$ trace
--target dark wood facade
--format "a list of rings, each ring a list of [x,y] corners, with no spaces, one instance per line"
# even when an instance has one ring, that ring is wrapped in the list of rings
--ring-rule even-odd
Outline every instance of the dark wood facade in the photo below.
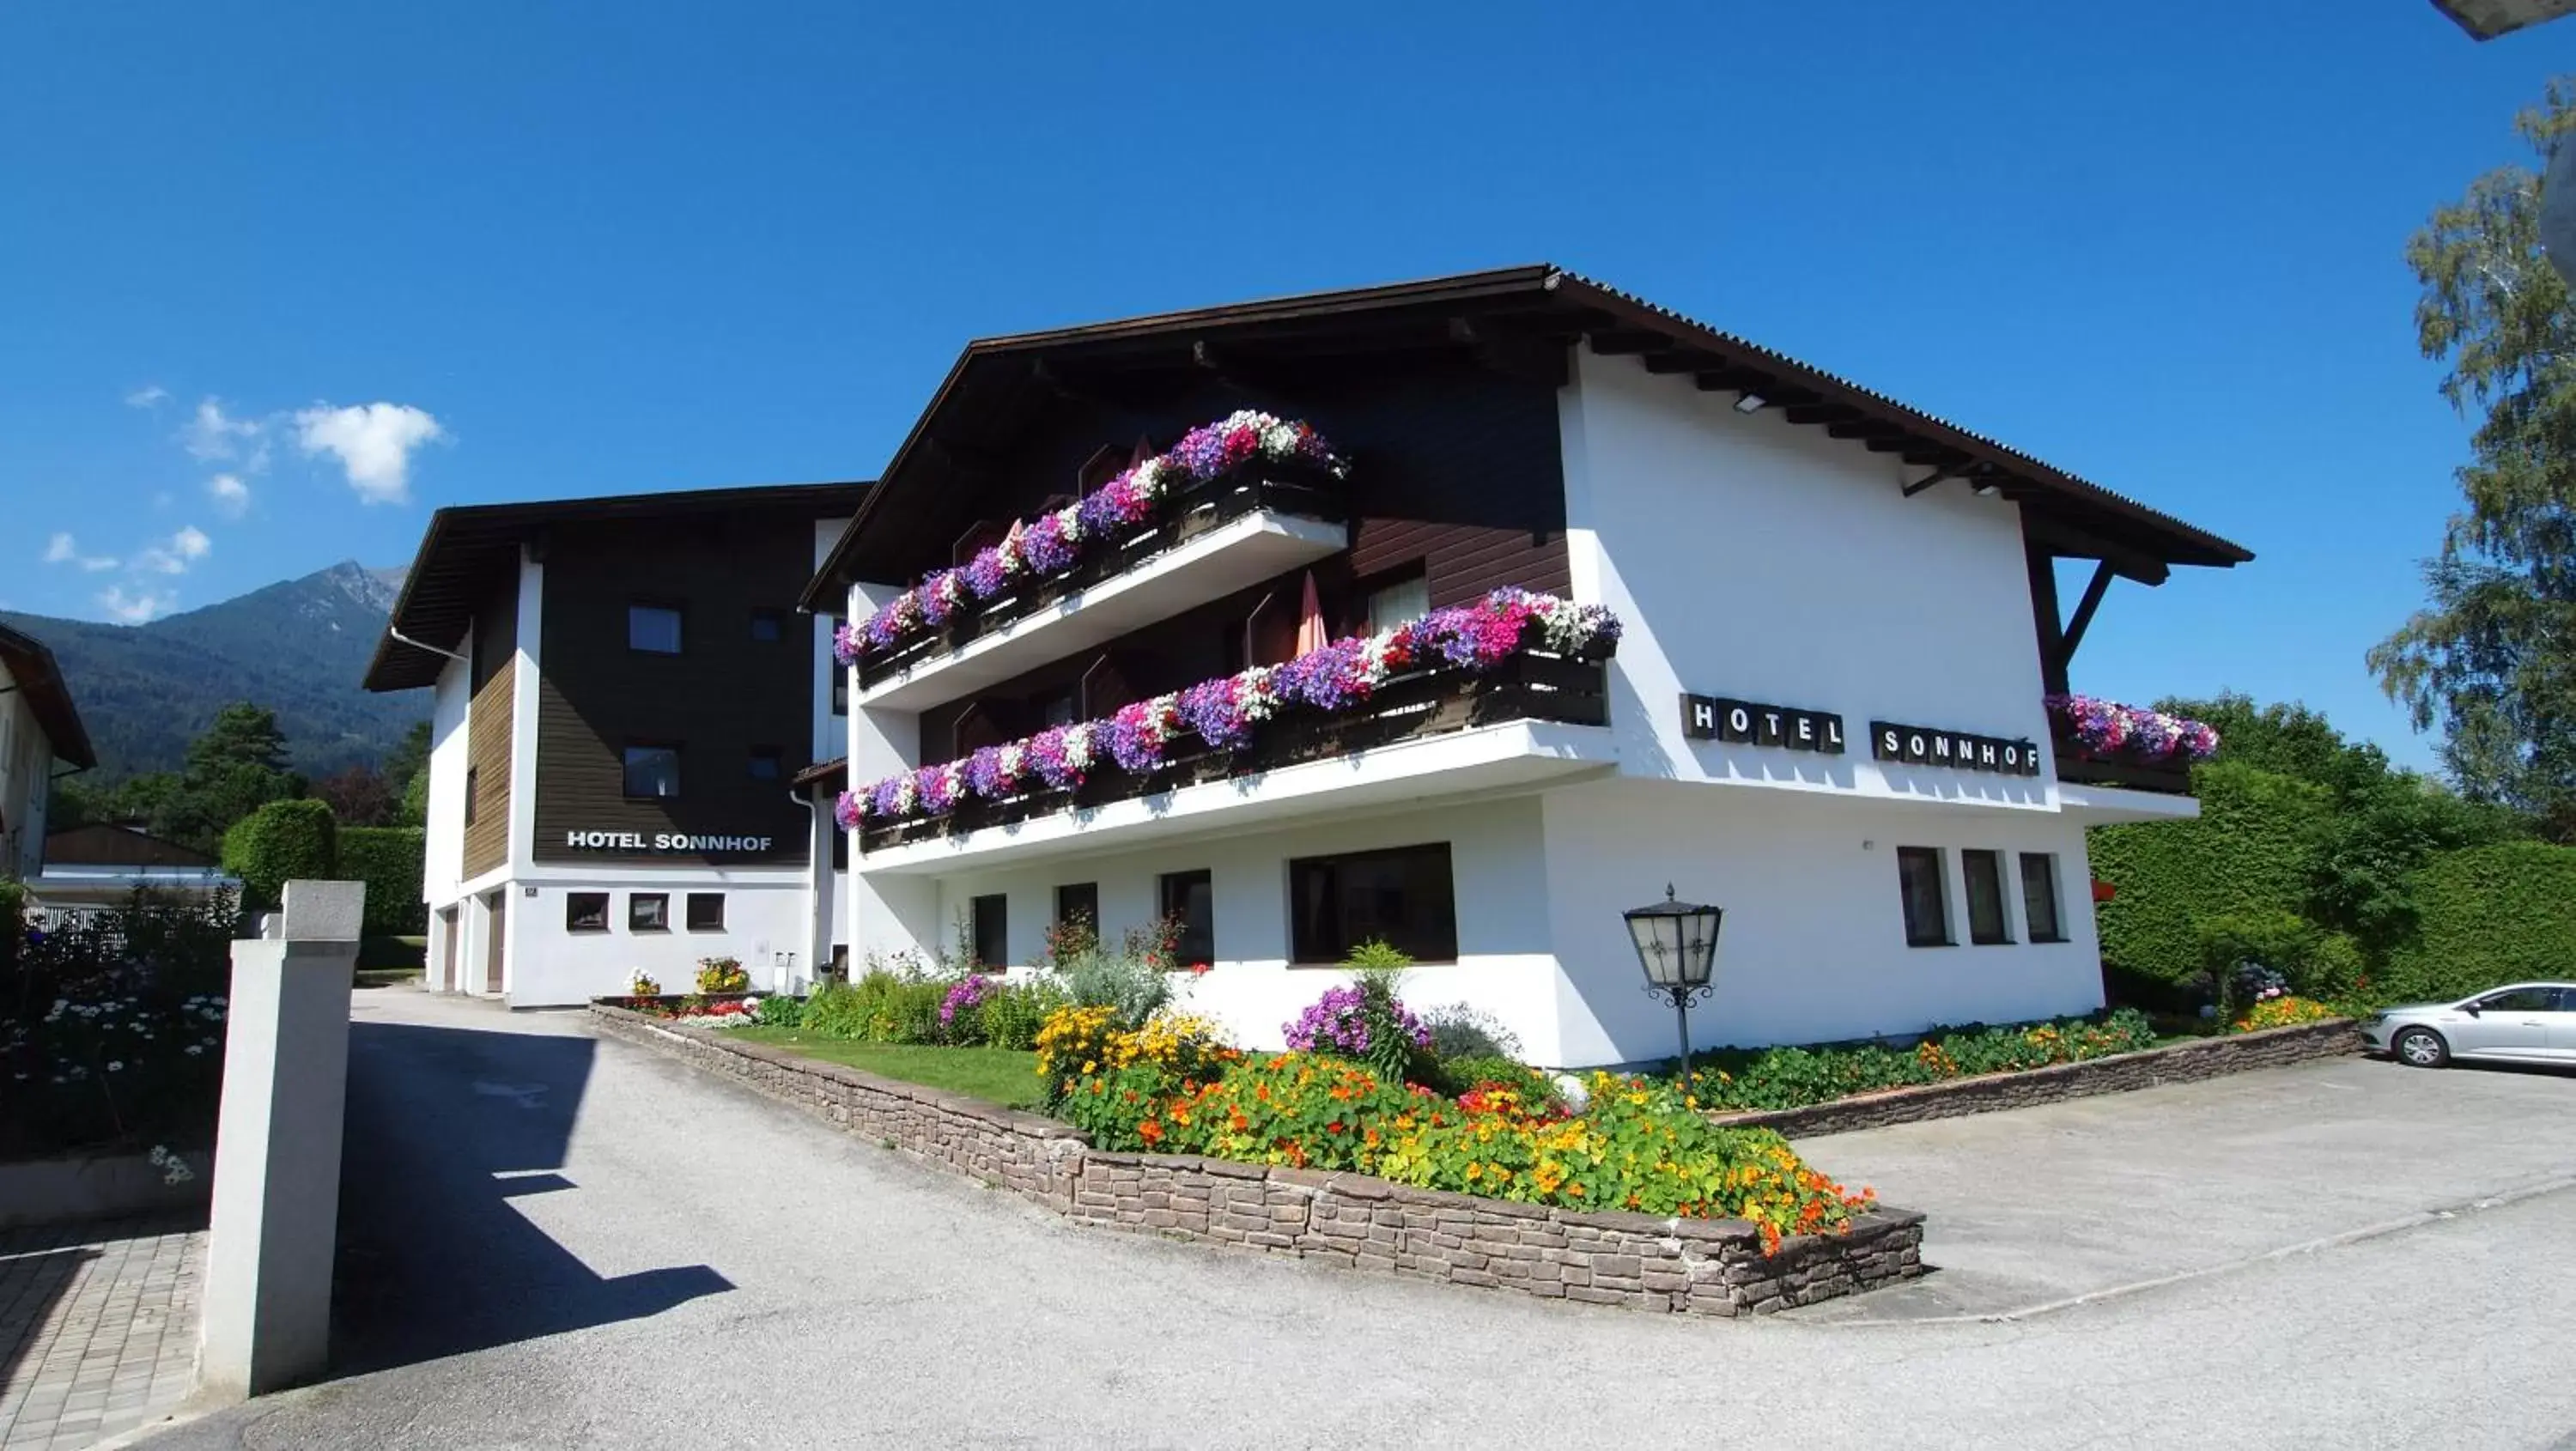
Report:
[[[989,462],[981,488],[954,490],[925,505],[926,520],[907,520],[904,582],[959,560],[1014,519],[1069,501],[1121,467],[1140,448],[1167,449],[1189,428],[1249,407],[1309,421],[1355,464],[1345,489],[1353,545],[1311,567],[1256,581],[1228,596],[922,715],[922,756],[932,761],[1042,729],[1052,712],[1093,719],[1134,700],[1286,656],[1293,642],[1306,579],[1311,572],[1326,621],[1336,635],[1361,629],[1372,590],[1416,576],[1425,579],[1432,607],[1461,603],[1505,584],[1563,593],[1570,587],[1556,393],[1545,382],[1505,377],[1444,355],[1355,359],[1344,370],[1303,374],[1293,386],[1263,388],[1205,371],[1161,380],[1114,397],[1061,396]]]
[[[462,875],[471,878],[504,865],[508,858],[517,630],[518,588],[514,578],[498,582],[474,616],[469,638],[470,701],[468,720],[467,820],[463,832]]]
[[[812,755],[813,619],[794,612],[794,598],[812,569],[815,517],[811,513],[746,508],[724,516],[606,521],[553,529],[546,543],[538,705],[534,858],[543,861],[648,861],[672,865],[802,865],[808,856],[809,816],[791,801],[788,778]],[[769,838],[766,851],[598,850],[568,844],[574,832]],[[635,800],[626,795],[625,750],[629,746],[672,746],[679,754],[679,795]],[[678,654],[642,652],[629,648],[628,608],[639,604],[677,609],[683,624]],[[756,638],[754,620],[764,613],[777,638]],[[766,752],[775,774],[754,774],[755,752]]]

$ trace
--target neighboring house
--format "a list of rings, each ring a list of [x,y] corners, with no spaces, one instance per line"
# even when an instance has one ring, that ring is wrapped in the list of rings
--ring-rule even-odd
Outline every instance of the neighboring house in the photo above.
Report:
[[[973,342],[823,562],[803,603],[855,618],[1203,424],[1247,407],[1309,422],[1352,462],[1346,481],[1242,475],[1066,591],[859,660],[848,670],[847,768],[809,774],[818,795],[957,757],[1293,654],[1301,637],[1373,630],[1515,585],[1614,610],[1626,629],[1610,661],[1546,660],[1498,678],[1431,670],[1350,717],[1278,719],[1239,757],[1203,752],[1150,781],[1103,770],[1084,788],[973,801],[943,819],[863,820],[830,913],[855,953],[934,950],[960,937],[988,964],[1031,961],[1050,923],[1080,912],[1111,937],[1166,913],[1183,922],[1183,955],[1212,964],[1189,999],[1251,1045],[1273,1045],[1354,942],[1382,936],[1420,959],[1406,990],[1417,1006],[1466,1001],[1501,1018],[1535,1062],[1574,1066],[1670,1056],[1671,1011],[1646,994],[1620,913],[1677,893],[1725,908],[1715,1000],[1696,1014],[1702,1042],[1800,1042],[2086,1011],[2102,1004],[2084,828],[2196,814],[2184,771],[2096,766],[2057,745],[2045,707],[2112,580],[2159,585],[2174,566],[2226,567],[2252,558],[2239,546],[1838,377],[1557,269],[1536,266]],[[2071,618],[2058,601],[2058,560],[2093,569]],[[438,576],[435,529],[414,586]]]
[[[97,759],[52,653],[36,638],[0,625],[0,879],[33,878],[42,868],[46,842],[46,818],[51,782],[59,774],[94,768]]]
[[[828,900],[833,832],[791,782],[818,754],[838,754],[841,729],[831,715],[830,623],[796,613],[796,593],[861,499],[865,485],[829,483],[442,509],[432,519],[364,681],[370,691],[435,687],[424,881],[431,985],[530,1007],[624,992],[637,970],[684,992],[701,957],[736,956],[764,988],[830,954],[834,938],[813,904]]]
[[[96,823],[53,833],[45,839],[43,873],[29,882],[40,908],[54,915],[123,908],[137,892],[202,894],[217,891],[240,892],[240,880],[223,872],[216,858],[150,835],[130,824]]]

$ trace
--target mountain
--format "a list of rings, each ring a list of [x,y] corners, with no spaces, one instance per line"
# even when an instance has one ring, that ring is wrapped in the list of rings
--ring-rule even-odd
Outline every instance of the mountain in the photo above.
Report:
[[[243,699],[275,711],[296,768],[316,777],[358,762],[378,762],[431,706],[426,690],[374,696],[361,689],[360,680],[407,572],[402,567],[372,570],[346,560],[313,574],[139,626],[123,626],[2,612],[0,618],[52,648],[100,758],[102,781],[181,766],[187,745],[225,703]]]

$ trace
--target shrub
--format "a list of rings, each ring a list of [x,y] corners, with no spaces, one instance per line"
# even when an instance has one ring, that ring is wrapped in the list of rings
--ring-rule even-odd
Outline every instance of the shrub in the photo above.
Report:
[[[1287,1046],[1294,1051],[1319,1053],[1365,1063],[1385,1079],[1396,1083],[1431,1077],[1430,1030],[1405,1007],[1397,995],[1395,970],[1374,969],[1362,972],[1353,984],[1329,988],[1294,1020],[1284,1025]]]
[[[1429,1051],[1444,1063],[1460,1059],[1489,1059],[1519,1060],[1522,1046],[1517,1037],[1494,1016],[1463,1002],[1428,1009],[1420,1017],[1430,1034]]]
[[[426,929],[426,909],[423,895],[426,833],[419,827],[339,827],[335,831],[335,878],[362,882],[365,886],[364,931],[370,935],[420,934]]]
[[[842,981],[826,981],[818,984],[806,1003],[802,1024],[804,1030],[817,1036],[842,1040],[864,1039],[868,1006],[857,985]]]
[[[942,1041],[958,1045],[981,1044],[985,1038],[982,1011],[984,1004],[1002,991],[998,980],[987,975],[969,974],[948,987],[938,1010]]]
[[[1221,1030],[1210,1020],[1187,1014],[1166,1015],[1131,1033],[1119,1027],[1112,1008],[1075,1004],[1052,1011],[1036,1037],[1037,1070],[1045,1084],[1048,1104],[1062,1105],[1078,1081],[1138,1066],[1168,1076],[1175,1082],[1195,1081],[1242,1057],[1226,1043]]]
[[[283,883],[292,879],[331,879],[337,875],[336,821],[327,805],[315,799],[272,800],[235,824],[223,837],[221,861],[225,869],[242,880],[247,903],[257,909],[273,909],[280,903]]]
[[[759,1000],[757,1019],[759,1026],[791,1029],[800,1027],[803,1023],[805,1006],[802,1001],[786,994],[774,994]]]
[[[2202,815],[2194,820],[2097,827],[2087,837],[2091,873],[2118,890],[2096,913],[2102,956],[2116,968],[2175,984],[2191,983],[2207,969],[2199,925],[2206,919],[2242,913],[2303,913],[2310,893],[2315,844],[2332,814],[2332,796],[2327,788],[2225,760],[2195,768],[2192,776]]]
[[[1110,952],[1097,946],[1059,964],[1058,975],[1074,1005],[1108,1008],[1117,1028],[1125,1032],[1140,1028],[1170,1001],[1171,985],[1163,971],[1149,956],[1131,951]]]
[[[1008,984],[983,1001],[980,1011],[982,1041],[993,1047],[1017,1051],[1033,1049],[1042,1026],[1051,1012],[1068,1004],[1068,998],[1060,986],[1043,978],[1027,982]]]
[[[2423,1000],[2450,1001],[2512,981],[2563,978],[2576,960],[2576,849],[2533,842],[2516,842],[2449,853],[2436,858],[2416,875],[2411,886],[2418,913],[2417,940],[2392,954],[2366,995],[2382,1001]]]
[[[1534,1102],[1553,1100],[1560,1094],[1554,1076],[1508,1057],[1496,1055],[1470,1055],[1441,1060],[1437,1067],[1438,1082],[1428,1085],[1455,1096],[1490,1086],[1504,1086]]]
[[[716,956],[700,960],[695,975],[695,991],[700,994],[730,994],[747,992],[750,987],[749,977],[739,960],[729,956]]]
[[[1863,1093],[2102,1057],[2153,1046],[2156,1031],[2143,1012],[2122,1008],[2107,1015],[1992,1027],[1935,1028],[1909,1048],[1874,1042],[1745,1050],[1725,1048],[1698,1058],[1689,1093],[1697,1108],[1726,1110],[1775,1110],[1801,1107]]]

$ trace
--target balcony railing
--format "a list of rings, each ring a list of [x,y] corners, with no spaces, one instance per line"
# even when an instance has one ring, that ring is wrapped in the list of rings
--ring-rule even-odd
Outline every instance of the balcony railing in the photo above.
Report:
[[[1272,461],[1261,461],[1171,495],[1137,530],[1114,547],[1093,553],[1063,573],[1029,580],[987,600],[965,604],[941,626],[883,650],[861,650],[856,663],[862,692],[936,661],[1110,579],[1126,573],[1238,519],[1265,512],[1332,524],[1348,523],[1346,498],[1342,483],[1323,469]]]
[[[1215,782],[1476,727],[1520,721],[1607,725],[1607,643],[1577,658],[1535,652],[1516,654],[1481,672],[1447,665],[1392,676],[1370,694],[1365,704],[1328,715],[1304,711],[1264,722],[1242,750],[1181,749],[1177,738],[1163,766],[1144,776],[1105,768],[1070,790],[1038,786],[1003,799],[967,798],[946,815],[867,823],[861,830],[861,850],[871,852]]]
[[[2054,741],[2056,772],[2059,781],[2071,784],[2114,787],[2174,795],[2191,795],[2190,761],[2170,758],[2153,762],[2091,756],[2071,735],[2059,734]]]

